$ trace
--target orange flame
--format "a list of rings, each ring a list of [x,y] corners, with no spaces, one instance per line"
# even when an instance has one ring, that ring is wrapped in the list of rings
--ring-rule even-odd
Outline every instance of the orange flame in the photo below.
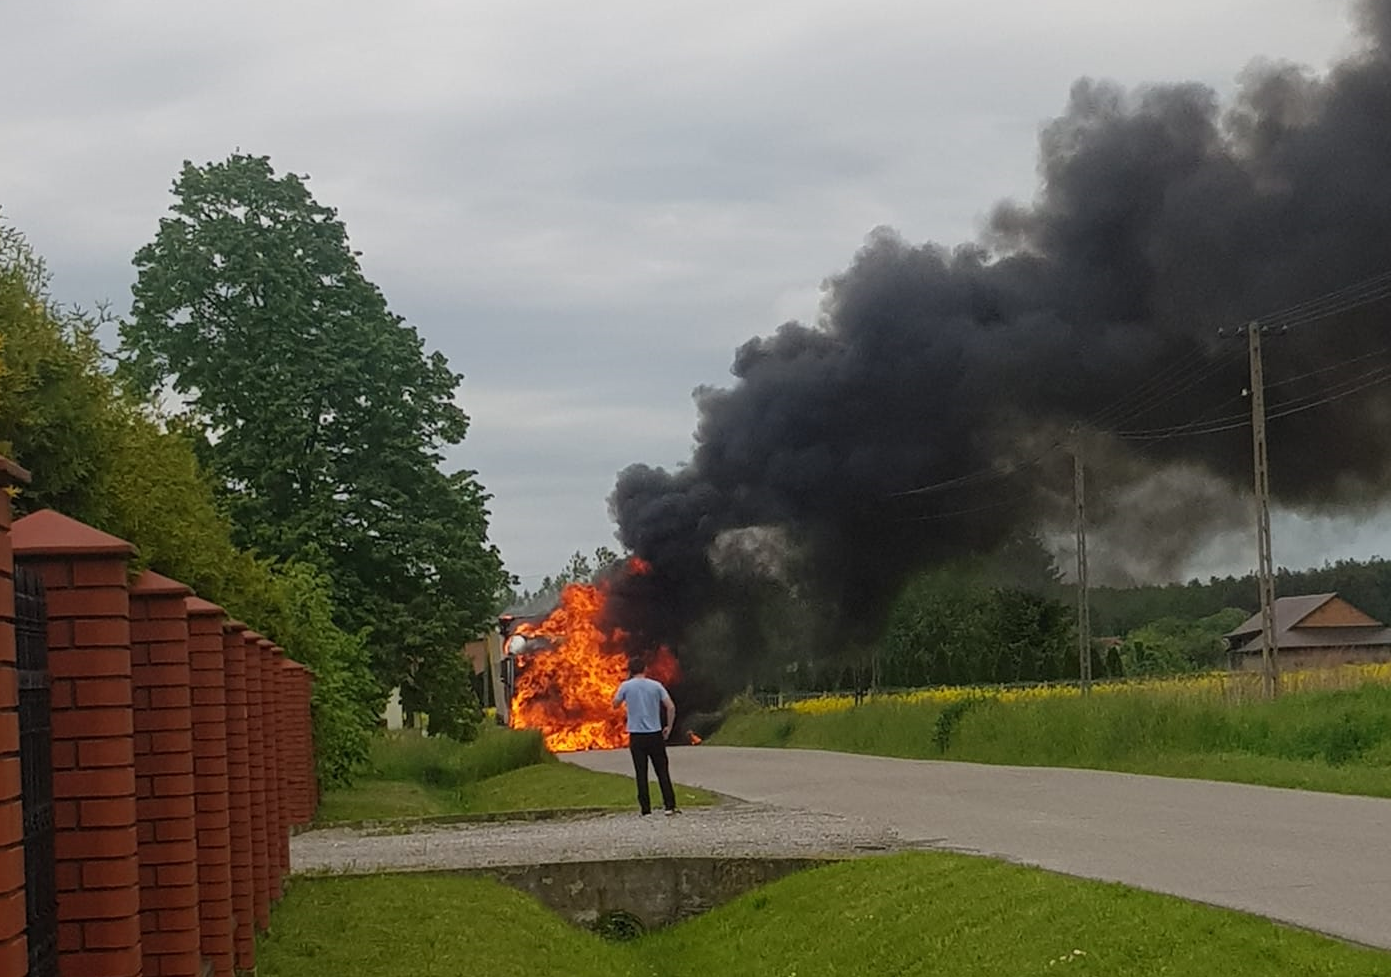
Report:
[[[623,707],[612,707],[612,697],[618,685],[627,677],[628,634],[618,629],[606,633],[600,622],[607,594],[603,585],[571,584],[563,589],[558,607],[539,624],[520,623],[515,633],[549,639],[555,647],[527,655],[519,661],[510,714],[511,727],[540,729],[551,752],[563,752],[623,747],[628,742]],[[669,687],[681,679],[677,659],[665,648],[659,648],[648,664],[648,674]],[[625,569],[630,573],[645,573],[649,569],[643,561],[631,557]]]

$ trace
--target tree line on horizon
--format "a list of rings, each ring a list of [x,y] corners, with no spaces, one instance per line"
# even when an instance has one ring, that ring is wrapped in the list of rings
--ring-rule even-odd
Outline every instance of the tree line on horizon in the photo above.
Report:
[[[955,561],[917,574],[903,587],[873,639],[821,648],[791,622],[810,613],[808,608],[759,625],[762,636],[742,640],[751,653],[742,663],[733,655],[721,666],[738,672],[742,687],[758,693],[839,691],[955,685],[984,685],[1076,680],[1079,674],[1075,586],[1067,582],[1037,538],[1017,540],[998,555]],[[1253,574],[1153,585],[1093,588],[1090,592],[1093,641],[1092,672],[1094,679],[1161,676],[1227,668],[1226,635],[1257,610],[1258,590]],[[1334,592],[1382,622],[1391,621],[1391,560],[1344,559],[1304,570],[1277,570],[1277,596]],[[706,644],[739,646],[737,627]]]

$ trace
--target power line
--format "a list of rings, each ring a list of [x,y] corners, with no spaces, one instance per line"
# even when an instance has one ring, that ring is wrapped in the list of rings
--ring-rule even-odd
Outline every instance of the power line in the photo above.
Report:
[[[1230,351],[1209,364],[1206,369],[1190,375],[1185,382],[1171,387],[1163,391],[1163,395],[1152,398],[1147,402],[1137,406],[1135,410],[1112,420],[1112,426],[1118,426],[1172,400],[1214,376],[1233,363],[1237,358],[1237,351]]]
[[[1322,398],[1311,403],[1277,409],[1268,415],[1270,419],[1277,419],[1310,410],[1348,397],[1377,385],[1391,380],[1391,366],[1367,372],[1357,379],[1367,378],[1360,383],[1335,395]]]
[[[1379,347],[1370,351],[1305,373],[1275,381],[1266,383],[1267,390],[1293,383],[1336,370],[1356,362],[1391,353],[1391,347]]]
[[[1161,368],[1122,396],[1083,421],[1090,428],[1117,427],[1171,401],[1221,372],[1239,357],[1237,348],[1210,360],[1208,350],[1199,346]],[[1391,270],[1273,312],[1254,320],[1263,331],[1293,329],[1391,297]],[[1032,459],[1001,468],[992,466],[894,493],[893,498],[921,495],[993,482],[1030,469],[1064,446],[1060,440]],[[1182,425],[1116,433],[1123,440],[1163,440],[1173,437],[1206,435],[1235,430],[1247,424],[1245,413],[1203,422],[1199,418]],[[1317,375],[1378,355],[1377,350],[1328,367],[1266,385],[1270,389]],[[1287,416],[1298,411],[1274,412],[1271,417]],[[1203,367],[1191,373],[1190,367],[1207,360]]]
[[[1162,368],[1156,373],[1143,380],[1121,397],[1099,411],[1093,413],[1087,421],[1088,427],[1099,428],[1102,424],[1110,423],[1117,412],[1124,413],[1132,407],[1137,401],[1168,388],[1166,386],[1173,378],[1186,372],[1189,367],[1206,358],[1208,352],[1199,346]]]
[[[941,481],[893,493],[892,497],[903,497],[927,494],[948,489],[1011,476],[1034,466],[1062,447],[1062,442],[1058,441],[1037,456],[1027,461],[1009,465],[1003,470],[996,468],[985,468]]]
[[[1331,317],[1391,297],[1391,270],[1265,315],[1255,320],[1263,330],[1286,330]],[[1138,403],[1133,411],[1106,419],[1117,426],[1160,404],[1165,403],[1219,371],[1226,361],[1219,358],[1198,375],[1189,377],[1181,386],[1167,391],[1157,399],[1146,393],[1149,402]],[[1177,361],[1144,383],[1140,389],[1164,384],[1163,377],[1170,376],[1204,355],[1200,349]],[[1298,377],[1265,385],[1270,388],[1314,375],[1376,355],[1379,350]],[[1093,426],[1116,407],[1119,403],[1095,415]],[[1235,358],[1235,349],[1230,356]]]
[[[1100,427],[1105,413],[1123,409],[1124,413],[1115,418],[1115,423],[1121,423],[1138,413],[1163,404],[1210,377],[1227,365],[1227,360],[1236,358],[1234,351],[1210,364],[1206,370],[1190,375],[1184,383],[1161,389],[1151,389],[1141,394],[1138,402],[1134,399],[1136,391],[1130,393],[1131,400],[1119,399],[1092,417],[1087,423],[1089,427]],[[1008,477],[1033,467],[1064,446],[1062,440],[1054,443],[1033,459],[1007,466],[1003,469],[996,467],[984,468],[955,477],[893,493],[894,498],[927,494]],[[1205,353],[1199,349],[1167,367],[1161,374],[1181,372],[1189,364],[1205,357]],[[1158,377],[1150,377],[1137,391],[1164,382]]]
[[[1371,370],[1327,388],[1338,392],[1331,393],[1327,390],[1287,401],[1268,410],[1267,420],[1275,420],[1326,405],[1356,394],[1377,385],[1391,380],[1391,364]],[[1244,415],[1232,415],[1200,424],[1195,421],[1188,424],[1164,429],[1153,429],[1149,431],[1121,432],[1116,435],[1125,440],[1148,441],[1162,440],[1172,437],[1203,436],[1247,427],[1251,421]]]
[[[1247,416],[1244,412],[1206,419],[1202,414],[1183,424],[1155,428],[1114,432],[1114,436],[1123,440],[1161,440],[1191,432],[1195,429],[1237,421],[1245,422]],[[1232,396],[1210,408],[1208,413],[1244,399],[1244,393]]]
[[[1027,493],[973,507],[916,516],[904,516],[900,521],[912,522],[925,521],[932,521],[991,510],[1005,506],[1027,501],[1033,498],[1033,493]]]
[[[1385,382],[1391,381],[1391,365],[1369,371],[1338,385],[1347,389],[1313,399],[1297,398],[1266,413],[1267,421],[1277,420],[1333,403]],[[1250,416],[1243,414],[1216,418],[1204,423],[1198,418],[1183,425],[1146,432],[1123,432],[1115,435],[1125,440],[1155,442],[1177,437],[1204,436],[1249,428],[1251,423]],[[1034,494],[1028,493],[976,506],[917,516],[904,517],[902,521],[932,521],[979,513],[1030,500]]]
[[[1263,330],[1292,328],[1345,312],[1363,305],[1370,304],[1391,296],[1391,271],[1387,271],[1260,317],[1254,320]]]

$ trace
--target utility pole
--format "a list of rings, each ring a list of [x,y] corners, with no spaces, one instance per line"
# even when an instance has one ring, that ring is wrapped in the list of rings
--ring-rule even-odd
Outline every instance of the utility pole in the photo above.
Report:
[[[1261,343],[1261,327],[1253,320],[1247,327],[1249,348],[1254,470],[1258,541],[1258,579],[1260,595],[1262,630],[1263,691],[1266,698],[1274,698],[1279,692],[1277,649],[1274,629],[1274,584],[1269,502],[1269,468],[1267,450]]]
[[[1091,641],[1089,611],[1088,578],[1085,526],[1085,492],[1083,450],[1080,434],[1074,428],[1074,485],[1077,577],[1079,674],[1081,694],[1089,695],[1091,683]]]

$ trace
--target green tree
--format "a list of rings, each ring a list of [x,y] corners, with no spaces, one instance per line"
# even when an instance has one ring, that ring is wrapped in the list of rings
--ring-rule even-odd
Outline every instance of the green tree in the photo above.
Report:
[[[224,162],[184,166],[173,186],[175,201],[152,242],[137,252],[132,320],[121,325],[123,372],[142,391],[171,390],[182,397],[186,424],[203,433],[199,446],[235,528],[238,544],[278,558],[307,560],[329,575],[338,623],[349,632],[368,632],[374,672],[385,688],[400,686],[405,708],[442,716],[471,714],[477,708],[465,670],[441,660],[486,627],[497,594],[507,583],[496,548],[487,543],[487,495],[470,471],[442,472],[443,449],[463,441],[469,421],[454,399],[460,379],[440,353],[427,354],[416,331],[390,310],[381,292],[365,278],[335,210],[315,202],[302,177],[275,174],[267,158],[234,154]]]
[[[563,569],[554,576],[546,575],[534,590],[525,590],[520,593],[508,590],[504,592],[511,599],[502,605],[508,607],[522,606],[531,609],[537,609],[558,602],[561,591],[570,583],[589,583],[622,560],[620,555],[607,546],[601,546],[595,549],[592,558],[577,550],[571,555]]]
[[[48,276],[42,261],[15,227],[0,220],[0,452],[16,458],[22,454],[54,508],[89,511],[101,501],[103,481],[113,469],[113,438],[121,423],[115,412],[110,380],[103,375],[95,321],[55,305],[47,295]]]
[[[996,568],[985,561],[968,561],[919,574],[909,582],[893,605],[880,647],[881,680],[884,685],[903,687],[942,684],[978,684],[1049,680],[1077,674],[1075,655],[1069,655],[1075,643],[1075,622],[1070,608],[1055,599],[1015,587],[998,585]]]
[[[1129,632],[1118,650],[1126,675],[1160,675],[1226,668],[1225,634],[1246,620],[1248,615],[1240,609],[1228,608],[1194,621],[1166,616]]]
[[[16,501],[20,513],[51,507],[136,544],[138,566],[149,566],[184,582],[275,639],[316,673],[313,697],[314,733],[319,778],[326,786],[344,782],[366,757],[367,739],[382,705],[367,663],[364,641],[333,626],[326,577],[308,565],[257,560],[233,546],[230,524],[218,510],[210,484],[185,434],[167,428],[150,405],[134,399],[112,380],[95,337],[98,320],[56,306],[49,298],[44,267],[15,228],[0,222],[0,451],[30,467],[34,479]]]

